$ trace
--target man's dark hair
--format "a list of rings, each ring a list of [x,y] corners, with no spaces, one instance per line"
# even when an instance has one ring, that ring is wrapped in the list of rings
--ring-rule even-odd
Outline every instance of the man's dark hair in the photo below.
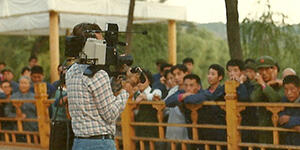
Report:
[[[12,70],[8,68],[4,68],[1,72],[3,75],[5,72],[9,72],[13,73]]]
[[[255,65],[255,60],[250,58],[249,58],[247,59],[246,59],[244,63],[246,64],[250,63],[254,63]]]
[[[184,58],[182,62],[183,64],[188,63],[190,63],[194,64],[194,62],[193,58],[189,57],[185,57],[187,58]]]
[[[283,85],[288,84],[293,84],[297,87],[300,87],[300,80],[298,76],[294,75],[290,75],[286,76],[283,80]]]
[[[33,56],[30,56],[28,60],[29,62],[34,59],[38,60],[38,59],[35,55],[31,55]]]
[[[163,59],[157,59],[156,61],[156,65],[166,64],[167,62]]]
[[[170,67],[172,67],[172,65],[167,63],[164,63],[160,65],[160,71],[163,72],[165,68]]]
[[[209,66],[209,69],[213,69],[217,71],[218,75],[218,76],[222,76],[222,79],[225,77],[224,68],[221,66],[217,64],[213,64]]]
[[[5,65],[6,67],[6,63],[2,61],[1,60],[0,65]]]
[[[22,74],[26,71],[30,71],[32,70],[28,67],[23,67],[21,73]]]
[[[166,70],[163,75],[166,79],[167,77],[167,76],[170,72],[172,74],[171,70]]]
[[[184,79],[185,81],[187,79],[196,80],[197,83],[201,86],[202,86],[200,77],[198,75],[194,74],[189,74],[185,76]]]
[[[148,79],[150,84],[149,85],[151,86],[153,82],[153,79],[152,74],[149,70],[143,69],[142,70],[142,74],[144,74],[147,78]]]
[[[1,81],[1,86],[5,83],[9,83],[10,87],[11,85],[10,81],[6,80],[2,80],[4,81]]]
[[[84,31],[89,30],[98,30],[102,31],[100,27],[97,24],[93,23],[94,24],[90,23],[81,23],[79,24],[78,24],[73,28],[72,35],[77,36],[85,37],[86,38],[91,37],[91,34],[90,34]]]
[[[245,67],[243,66],[245,66],[243,61],[238,59],[232,59],[228,61],[226,65],[226,69],[228,72],[228,67],[231,66],[238,66],[241,71],[245,69]]]
[[[40,66],[34,66],[33,68],[32,66],[31,73],[32,74],[43,74],[43,68]]]
[[[194,64],[194,60],[192,58],[188,57],[186,58],[182,61],[184,65],[186,63],[190,63]]]
[[[176,65],[171,68],[171,71],[173,74],[174,70],[179,69],[179,70],[184,72],[185,74],[188,70],[187,67],[184,65],[182,64],[178,64]]]

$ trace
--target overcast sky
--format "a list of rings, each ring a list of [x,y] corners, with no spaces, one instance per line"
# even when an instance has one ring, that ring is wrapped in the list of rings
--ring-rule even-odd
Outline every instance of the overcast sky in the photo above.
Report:
[[[186,6],[188,15],[188,20],[200,23],[221,22],[225,23],[226,19],[225,0],[168,0],[167,3],[175,5],[179,5]],[[271,11],[278,13],[282,13],[288,16],[288,19],[286,19],[286,23],[292,24],[296,24],[300,23],[300,0],[269,0],[271,5]],[[265,4],[267,0],[259,0],[262,1],[259,5],[258,0],[239,0],[238,6],[239,12],[239,20],[242,21],[246,17],[254,18],[258,18],[267,8]]]

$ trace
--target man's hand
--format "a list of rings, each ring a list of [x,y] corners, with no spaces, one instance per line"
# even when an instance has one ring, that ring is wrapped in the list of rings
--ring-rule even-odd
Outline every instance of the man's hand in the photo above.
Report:
[[[280,86],[282,86],[283,82],[282,80],[276,79],[277,80],[272,80],[267,83],[269,86],[277,84]]]
[[[279,120],[279,124],[282,125],[286,123],[290,120],[290,116],[286,115],[284,115],[280,117]]]
[[[298,132],[300,133],[300,126],[295,126],[294,129]]]
[[[255,79],[259,85],[260,84],[261,86],[265,86],[265,83],[262,77],[258,72],[255,77]]]
[[[145,98],[147,98],[145,94],[141,93],[136,99],[135,101],[138,102],[145,100],[147,99]]]
[[[193,95],[193,93],[184,93],[182,96],[183,101],[187,96]]]
[[[154,94],[153,98],[151,99],[154,101],[160,101],[161,99],[159,95]]]

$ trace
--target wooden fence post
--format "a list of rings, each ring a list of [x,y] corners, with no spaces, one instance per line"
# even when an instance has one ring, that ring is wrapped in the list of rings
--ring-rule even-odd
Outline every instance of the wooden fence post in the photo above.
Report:
[[[226,110],[226,114],[227,132],[227,141],[228,149],[231,150],[239,150],[239,146],[238,146],[241,140],[240,135],[238,129],[238,118],[237,99],[237,94],[236,89],[239,85],[240,84],[236,81],[226,81],[225,84],[225,89],[226,97],[225,95]]]
[[[48,108],[47,106],[46,108],[45,101],[49,100],[48,99],[46,83],[37,83],[39,84],[34,84],[34,88],[36,101],[36,107],[38,119],[39,134],[40,138],[41,147],[47,149],[49,146],[50,131],[50,127],[49,120],[50,122]]]
[[[122,131],[123,149],[126,150],[135,150],[136,148],[135,142],[131,139],[131,138],[135,136],[134,126],[133,128],[130,124],[130,123],[134,121],[134,117],[133,108],[137,107],[136,106],[132,104],[128,104],[133,100],[129,99],[126,104],[126,106],[124,110],[121,115],[121,127]]]

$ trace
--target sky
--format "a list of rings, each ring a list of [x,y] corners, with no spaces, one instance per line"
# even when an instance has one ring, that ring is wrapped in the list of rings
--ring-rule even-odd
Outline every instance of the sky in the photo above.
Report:
[[[179,5],[187,7],[187,20],[195,22],[202,23],[221,22],[226,23],[226,19],[225,0],[167,0],[166,4],[167,3],[173,5]],[[283,14],[289,17],[285,19],[285,23],[292,24],[300,24],[300,0],[269,0],[271,7],[271,11],[277,14]],[[259,0],[262,2],[258,3],[258,0],[238,0],[239,20],[240,22],[246,17],[253,19],[257,19],[264,11],[268,10],[266,6],[267,0]],[[280,15],[274,17],[275,21],[282,21]]]

